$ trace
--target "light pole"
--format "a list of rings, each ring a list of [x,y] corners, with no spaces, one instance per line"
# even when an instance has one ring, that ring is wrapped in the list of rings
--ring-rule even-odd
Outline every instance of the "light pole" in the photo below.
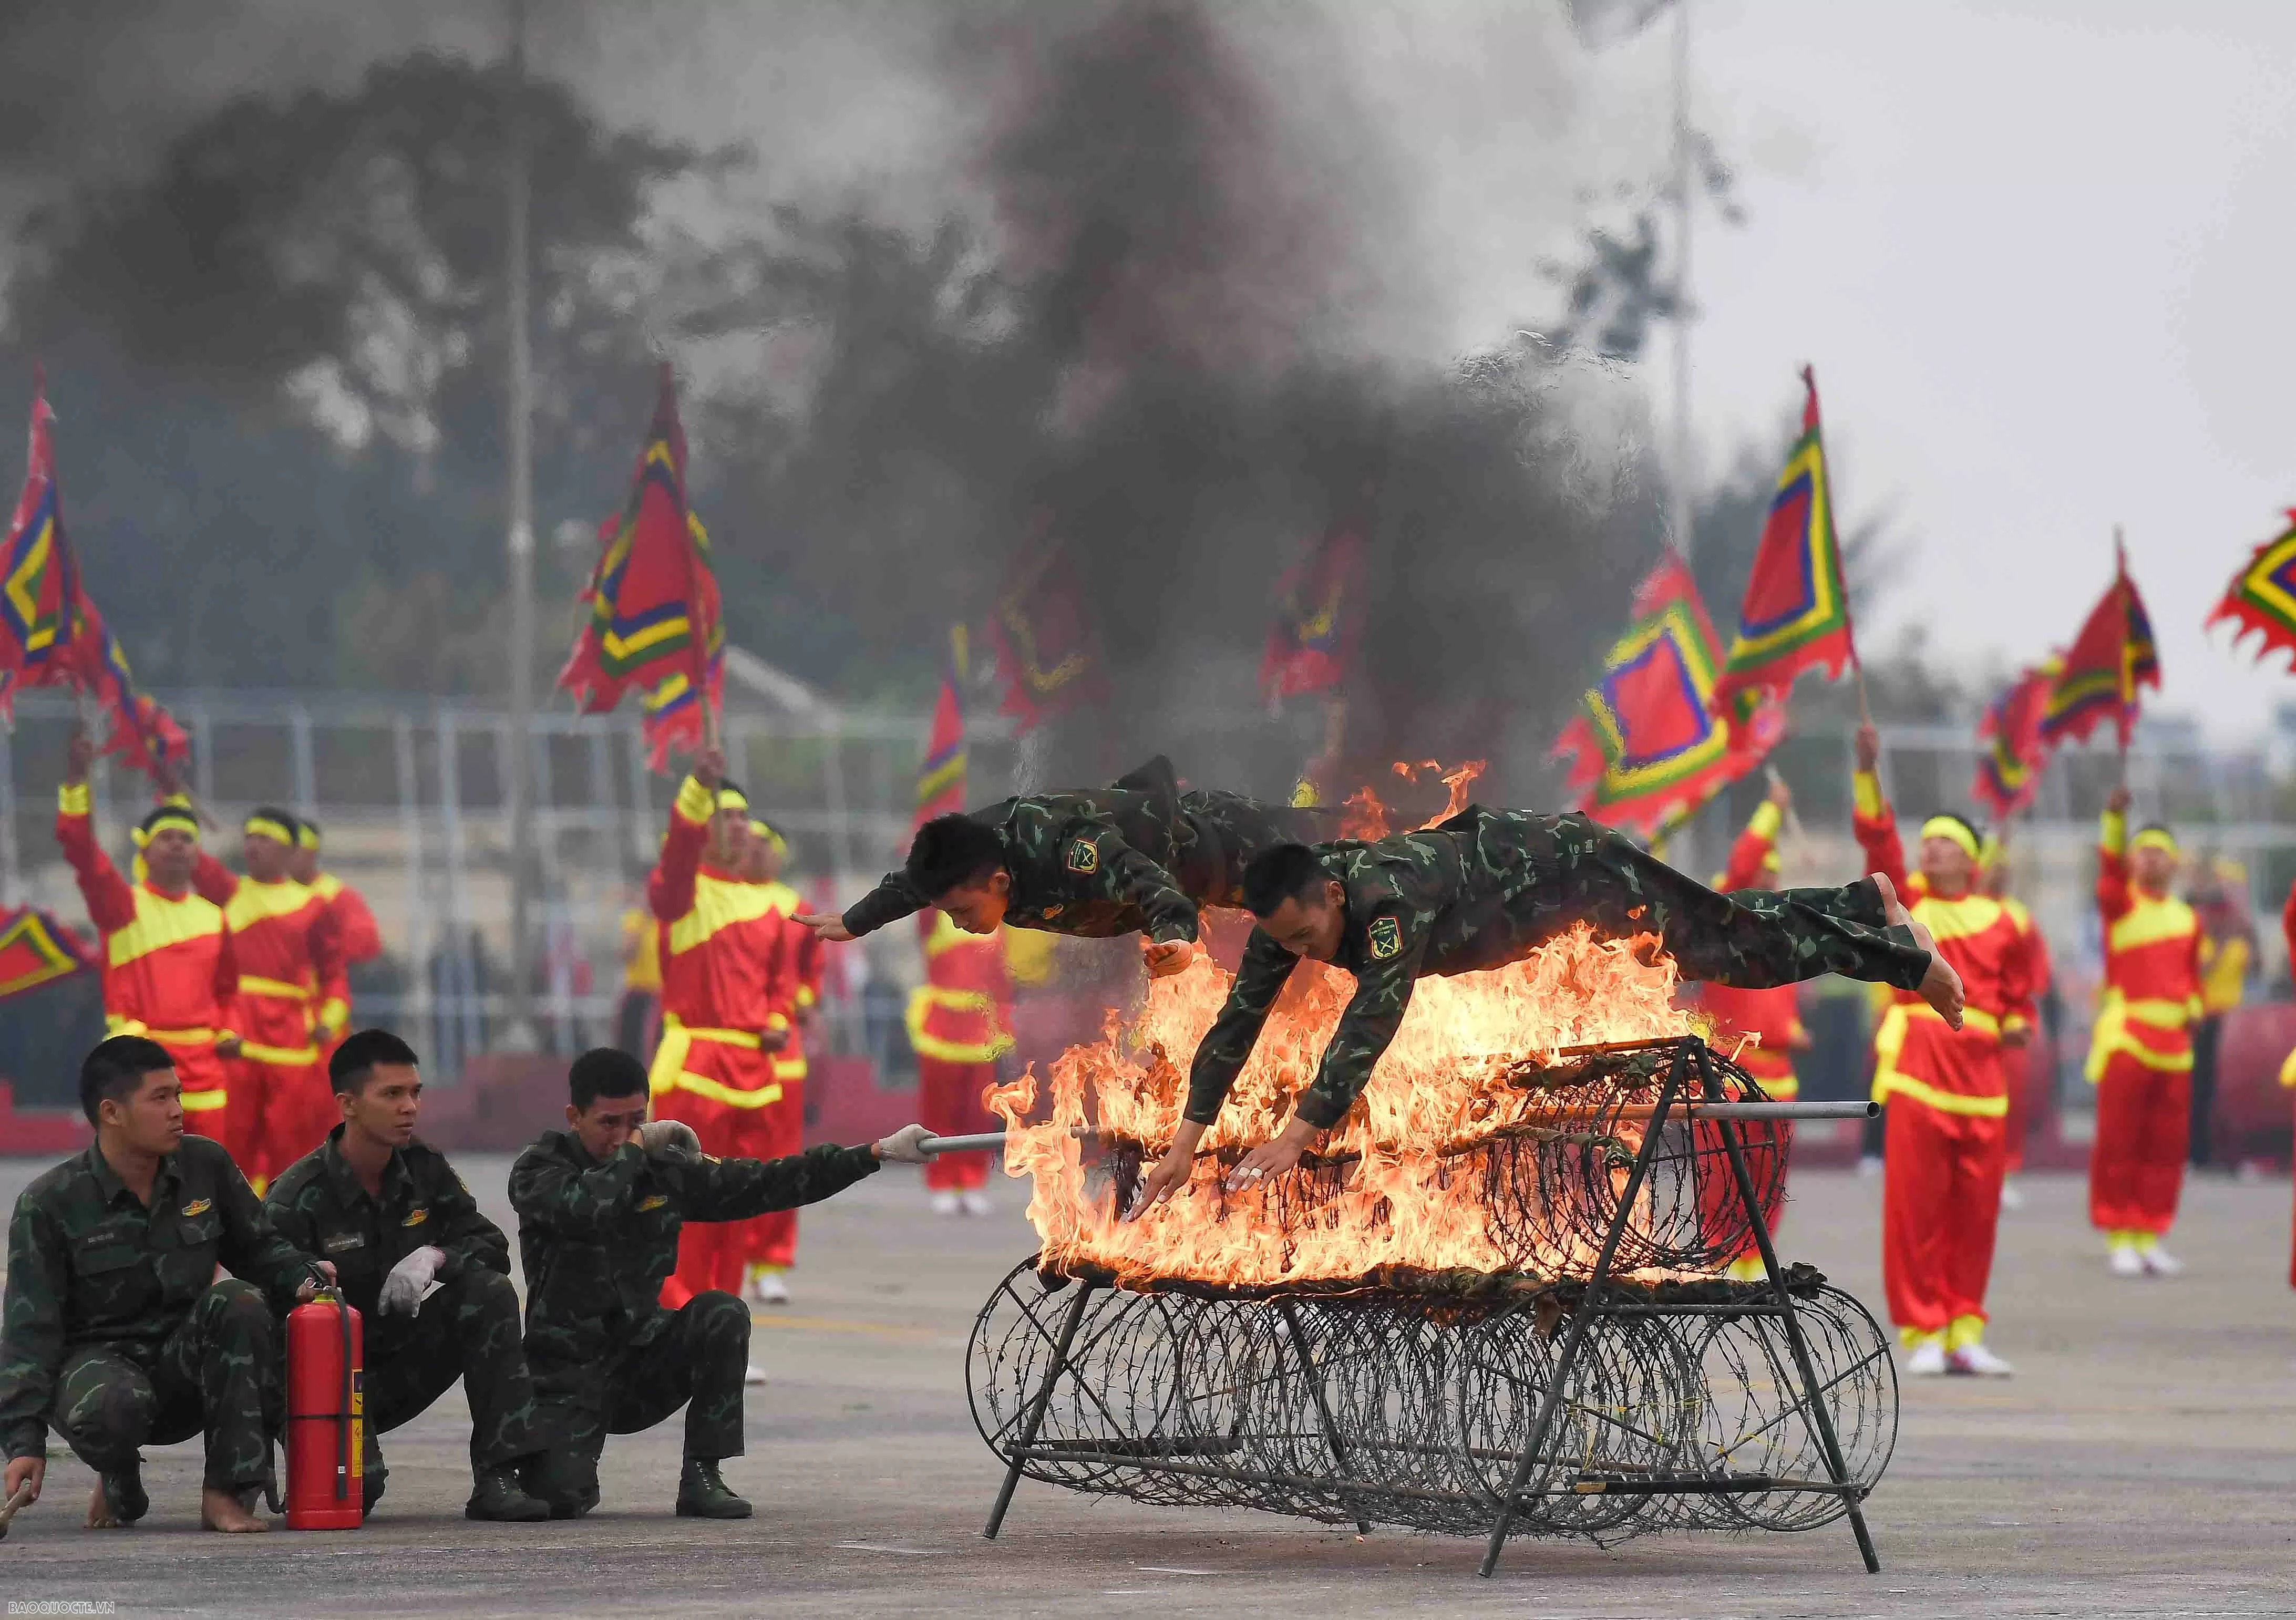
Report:
[[[537,1043],[531,1014],[531,931],[535,864],[532,749],[534,612],[529,215],[529,195],[525,101],[527,34],[526,0],[508,0],[510,40],[504,108],[507,144],[507,249],[505,273],[509,335],[508,417],[507,566],[511,602],[508,776],[505,794],[511,863],[510,1017],[503,1044],[513,1050],[532,1050]]]

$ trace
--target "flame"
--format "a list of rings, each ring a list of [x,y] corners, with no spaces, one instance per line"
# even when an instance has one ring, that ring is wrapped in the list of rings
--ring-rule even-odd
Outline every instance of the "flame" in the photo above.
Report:
[[[1219,1183],[1238,1151],[1274,1135],[1308,1085],[1354,985],[1347,973],[1303,961],[1279,999],[1218,1119],[1205,1135],[1188,1188],[1135,1223],[1120,1220],[1111,1188],[1087,1178],[1086,1137],[1128,1140],[1158,1155],[1171,1142],[1185,1099],[1187,1061],[1226,999],[1230,976],[1201,956],[1183,974],[1150,982],[1144,1003],[1128,1021],[1111,1012],[1102,1041],[1069,1049],[1048,1069],[1049,1116],[1030,1123],[1041,1090],[1035,1067],[983,1099],[1007,1123],[1006,1174],[1034,1178],[1029,1211],[1048,1264],[1107,1268],[1121,1281],[1174,1277],[1250,1287],[1358,1278],[1384,1268],[1509,1270],[1489,1235],[1476,1176],[1447,1174],[1447,1156],[1523,1119],[1533,1100],[1505,1081],[1511,1067],[1579,1044],[1654,1039],[1693,1032],[1690,1015],[1672,1006],[1677,969],[1646,940],[1601,941],[1584,925],[1514,963],[1488,971],[1419,980],[1406,1015],[1359,1101],[1318,1150],[1327,1158],[1355,1158],[1354,1174],[1312,1220],[1283,1219],[1283,1186],[1226,1192]],[[1593,1256],[1543,1256],[1556,1273]]]

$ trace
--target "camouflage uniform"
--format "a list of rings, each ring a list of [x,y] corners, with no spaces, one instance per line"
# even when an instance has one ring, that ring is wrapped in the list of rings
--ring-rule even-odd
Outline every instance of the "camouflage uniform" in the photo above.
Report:
[[[1021,796],[967,814],[971,819],[997,830],[1012,885],[1005,924],[1086,938],[1140,932],[1159,942],[1196,939],[1198,906],[1241,906],[1241,871],[1251,857],[1277,843],[1316,839],[1326,828],[1324,812],[1266,803],[1220,790],[1178,791],[1168,761],[1160,756],[1107,789]],[[857,938],[912,914],[928,904],[902,872],[893,872],[842,914],[843,926]]]
[[[645,1430],[686,1405],[685,1456],[712,1460],[742,1453],[742,1390],[750,1326],[748,1307],[732,1293],[704,1290],[674,1313],[660,1303],[660,1288],[674,1271],[683,1223],[736,1221],[826,1199],[877,1169],[871,1150],[824,1145],[775,1160],[649,1158],[633,1140],[603,1160],[593,1158],[571,1132],[551,1131],[519,1157],[510,1177],[528,1295],[526,1346],[549,1434],[549,1452],[524,1479],[525,1488],[562,1515],[586,1512],[598,1501],[597,1464],[608,1434]]]
[[[1509,963],[1581,921],[1609,938],[1656,934],[1686,978],[1752,988],[1792,983],[1833,972],[1913,990],[1923,980],[1930,959],[1904,928],[1886,928],[1877,890],[1864,881],[1839,888],[1718,893],[1676,871],[1626,839],[1580,814],[1549,815],[1472,806],[1435,828],[1368,842],[1344,839],[1317,847],[1325,871],[1346,888],[1346,920],[1334,964],[1354,974],[1357,986],[1324,1052],[1315,1084],[1298,1100],[1298,1116],[1319,1130],[1336,1125],[1357,1100],[1404,1016],[1418,977],[1464,973]],[[1185,1118],[1213,1121],[1298,959],[1255,929],[1226,1005],[1194,1054]]]
[[[343,1296],[364,1317],[365,1466],[369,1499],[379,1496],[385,1472],[377,1436],[419,1416],[461,1378],[472,1415],[471,1457],[474,1472],[497,1467],[542,1449],[536,1395],[522,1347],[518,1293],[510,1275],[508,1239],[483,1213],[442,1154],[418,1141],[393,1152],[382,1174],[381,1199],[370,1196],[339,1150],[345,1126],[338,1124],[320,1147],[294,1163],[270,1185],[265,1202],[278,1230],[299,1247],[335,1264]],[[413,1315],[379,1312],[381,1285],[400,1259],[423,1247],[437,1247],[446,1256],[434,1277],[439,1285]]]
[[[236,1491],[266,1480],[282,1412],[275,1368],[274,1310],[291,1307],[296,1289],[312,1275],[308,1258],[279,1233],[221,1144],[189,1134],[161,1163],[148,1207],[136,1199],[94,1146],[38,1177],[20,1197],[12,1218],[0,1363],[0,1441],[10,1459],[45,1454],[45,1426],[53,1424],[85,1463],[102,1475],[132,1469],[142,1445],[175,1444],[205,1429],[207,1486]],[[235,1276],[214,1281],[218,1261]]]

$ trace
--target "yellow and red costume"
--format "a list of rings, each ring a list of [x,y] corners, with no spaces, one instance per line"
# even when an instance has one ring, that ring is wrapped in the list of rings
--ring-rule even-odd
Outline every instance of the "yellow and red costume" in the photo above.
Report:
[[[349,968],[378,958],[384,948],[376,920],[363,895],[332,873],[318,871],[308,885],[319,897],[334,928],[339,968],[332,983],[313,985],[322,1013],[322,1063],[325,1063],[348,1030],[352,1001],[348,975]],[[308,825],[297,829],[303,847],[317,849],[317,837]],[[330,1025],[324,1017],[330,1010],[337,1010],[336,1020]]]
[[[230,1076],[215,1046],[234,1034],[231,1005],[239,976],[234,938],[222,908],[192,890],[171,896],[141,876],[132,884],[121,876],[100,847],[93,829],[91,791],[86,783],[66,783],[60,791],[56,836],[103,944],[102,986],[107,1035],[141,1035],[168,1050],[182,1084],[186,1129],[218,1140],[237,1155],[230,1133]],[[184,810],[177,824],[196,837],[197,822]]]
[[[758,1158],[782,1157],[803,1151],[805,1093],[808,1073],[803,1016],[791,1019],[787,1043],[773,1056],[773,1069],[782,1094],[757,1115],[751,1151]],[[819,1003],[824,973],[824,947],[816,934],[793,920],[806,908],[799,890],[777,880],[756,885],[778,923],[780,971],[786,976],[794,1012],[808,1016]],[[784,1270],[795,1264],[799,1213],[793,1208],[767,1214],[741,1223],[747,1240],[746,1264],[769,1270]],[[760,822],[753,825],[753,837],[781,842],[780,835]]]
[[[1700,1002],[1714,1024],[1713,1042],[1718,1051],[1734,1058],[1772,1099],[1790,1101],[1800,1095],[1792,1052],[1806,1038],[1796,986],[1749,989],[1706,982],[1699,987]],[[1780,866],[1775,842],[1784,814],[1777,805],[1766,802],[1758,808],[1731,849],[1727,865],[1714,885],[1722,891],[1775,887]],[[1784,1198],[1784,1164],[1792,1147],[1791,1124],[1742,1125],[1741,1132],[1751,1153],[1767,1153],[1773,1141],[1782,1166],[1774,1195],[1765,1199],[1764,1220],[1775,1231]],[[1724,1177],[1715,1177],[1705,1194],[1736,1206],[1735,1190]],[[1759,1254],[1751,1239],[1734,1262],[1742,1267]]]
[[[913,990],[906,1014],[907,1033],[918,1060],[920,1120],[937,1135],[967,1134],[996,1128],[980,1100],[981,1092],[996,1080],[996,1060],[1011,1047],[1012,992],[1001,934],[974,935],[959,929],[945,912],[930,908],[918,915],[928,980]],[[983,1150],[937,1154],[925,1166],[924,1182],[931,1191],[964,1191],[986,1185],[989,1157]]]
[[[2038,1062],[2035,1046],[2030,1043],[2002,1049],[2001,1060],[2010,1107],[2006,1120],[2006,1174],[2014,1174],[2023,1170],[2028,1129],[2038,1103],[2037,1087],[2054,1079],[2053,1054],[2041,1055]],[[2015,898],[2004,896],[1999,899],[2021,937],[2026,948],[2030,1000],[2037,1005],[2048,990],[2054,970],[2046,939],[2028,908]]]
[[[340,1117],[320,1045],[323,1028],[340,1033],[348,1012],[340,1002],[322,1002],[320,987],[340,983],[340,966],[335,926],[324,900],[312,888],[287,878],[267,882],[238,877],[203,849],[194,872],[194,888],[220,909],[232,933],[238,971],[232,1017],[242,1044],[231,1065],[231,1135],[242,1171],[259,1191],[275,1174],[318,1146]],[[289,841],[293,831],[274,823]],[[259,833],[255,817],[248,830]]]
[[[2095,895],[2105,934],[2104,991],[2094,1029],[2086,1075],[2098,1088],[2096,1130],[2089,1163],[2091,1223],[2120,1242],[2137,1242],[2166,1233],[2176,1215],[2189,1143],[2193,1027],[2201,1016],[2200,919],[2184,900],[2143,889],[2130,880],[2126,816],[2108,811],[2102,822]],[[2154,828],[2138,835],[2139,847],[2155,839],[2173,854],[2169,835]]]
[[[2030,970],[2027,939],[2003,903],[1974,890],[1951,900],[1931,893],[1924,877],[1908,871],[1893,814],[1874,775],[1860,771],[1854,780],[1854,828],[1869,869],[1888,878],[1964,983],[1964,1028],[1955,1031],[1914,992],[1895,991],[1875,1036],[1874,1100],[1888,1103],[1883,1227],[1883,1280],[1890,1314],[1908,1346],[1941,1339],[1949,1353],[1982,1341],[2005,1157],[2007,1097],[2001,1058],[2003,1035],[2030,1031]],[[1923,826],[1923,835],[1953,838],[1977,863],[1978,841],[1964,822],[1940,816]]]
[[[783,1096],[772,1054],[762,1048],[765,1033],[791,1029],[793,997],[781,916],[771,909],[762,887],[703,862],[711,817],[720,809],[746,809],[737,792],[715,793],[690,776],[680,788],[660,858],[648,880],[648,905],[657,923],[662,974],[662,1031],[650,1074],[652,1115],[692,1125],[704,1150],[720,1157],[758,1157],[760,1114]],[[739,1293],[750,1238],[746,1223],[688,1223],[681,1235],[678,1266],[671,1286],[690,1294],[715,1289]]]

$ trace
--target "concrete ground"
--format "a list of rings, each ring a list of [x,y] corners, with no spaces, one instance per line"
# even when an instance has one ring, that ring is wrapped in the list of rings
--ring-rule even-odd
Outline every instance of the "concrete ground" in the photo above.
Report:
[[[1365,1538],[1277,1517],[1152,1510],[1023,1482],[1000,1542],[978,1535],[1001,1473],[972,1426],[962,1378],[965,1334],[995,1280],[1032,1247],[1013,1182],[988,1221],[931,1221],[913,1174],[896,1170],[808,1215],[794,1305],[758,1313],[756,1346],[773,1379],[750,1403],[749,1454],[726,1469],[759,1517],[728,1527],[672,1518],[677,1426],[611,1444],[602,1509],[578,1524],[480,1526],[464,1521],[466,1420],[459,1394],[386,1440],[391,1493],[374,1520],[358,1533],[225,1538],[197,1530],[195,1445],[154,1453],[146,1470],[155,1510],[133,1532],[91,1534],[78,1526],[91,1477],[69,1456],[52,1463],[47,1493],[0,1546],[0,1592],[13,1613],[450,1615],[1106,1616],[1184,1611],[1349,1616],[1412,1612],[1596,1616],[2263,1615],[2296,1611],[2296,1297],[2287,1287],[2290,1203],[2286,1183],[2198,1182],[2174,1243],[2192,1269],[2177,1281],[2118,1283],[2106,1277],[2074,1180],[2031,1180],[2025,1210],[2006,1217],[1994,1288],[1996,1346],[2019,1364],[2014,1380],[1908,1383],[1896,1459],[1868,1510],[1884,1568],[1866,1575],[1844,1526],[1794,1536],[1656,1534],[1609,1551],[1571,1542],[1514,1542],[1495,1582],[1476,1579],[1478,1544],[1385,1531]],[[1879,1307],[1877,1182],[1816,1172],[1798,1177],[1782,1243]],[[499,1217],[505,1160],[472,1158],[461,1168]],[[36,1166],[0,1164],[0,1195],[12,1199]]]

